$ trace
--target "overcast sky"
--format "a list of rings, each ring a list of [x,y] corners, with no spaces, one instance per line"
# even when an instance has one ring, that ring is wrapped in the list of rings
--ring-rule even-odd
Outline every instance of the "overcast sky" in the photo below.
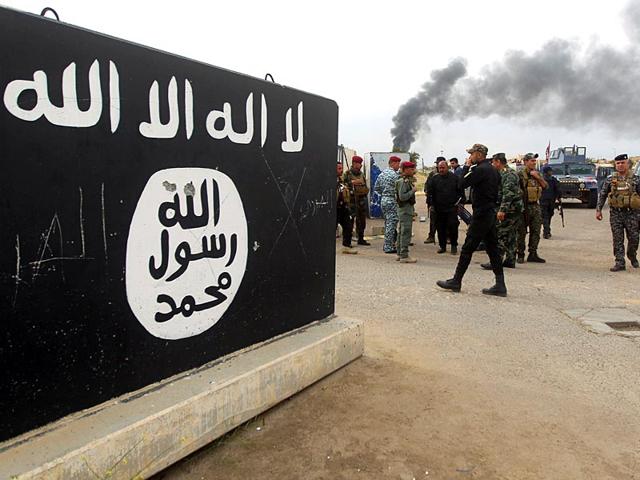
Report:
[[[3,5],[37,14],[45,6],[55,7],[62,21],[261,78],[269,71],[276,82],[334,99],[340,107],[339,142],[362,153],[372,151],[388,151],[392,144],[392,119],[401,105],[415,95],[434,69],[441,69],[456,57],[465,57],[470,76],[477,75],[484,66],[500,61],[510,49],[532,53],[553,37],[572,40],[587,48],[591,45],[607,45],[622,50],[630,43],[622,27],[621,13],[627,0],[596,2],[545,0],[522,2],[510,0],[388,1],[259,1],[176,2],[118,1],[101,2],[52,0],[47,2],[0,0]],[[636,135],[604,124],[587,125],[568,129],[527,124],[524,119],[503,120],[495,115],[485,119],[473,118],[463,122],[431,121],[431,132],[421,132],[412,148],[428,160],[443,151],[445,156],[463,156],[465,147],[477,142],[486,143],[492,152],[503,151],[510,155],[532,151],[543,153],[549,140],[553,146],[577,144],[587,146],[589,156],[610,158],[616,153],[640,154]]]

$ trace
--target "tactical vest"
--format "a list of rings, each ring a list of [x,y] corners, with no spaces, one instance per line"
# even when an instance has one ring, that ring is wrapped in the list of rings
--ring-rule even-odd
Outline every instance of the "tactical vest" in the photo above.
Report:
[[[525,169],[524,171],[525,185],[527,192],[527,199],[528,203],[534,203],[538,202],[541,196],[542,192],[542,188],[536,180],[532,177],[529,174]]]
[[[608,196],[610,207],[617,208],[623,208],[640,209],[640,196],[637,195],[635,182],[632,176],[621,177],[616,174],[612,177],[610,194]]]
[[[369,193],[369,189],[366,185],[366,179],[363,172],[359,176],[354,175],[350,169],[348,172],[350,183],[352,187],[352,192],[355,197],[365,197]],[[365,183],[361,184],[353,184],[354,179],[362,180]]]

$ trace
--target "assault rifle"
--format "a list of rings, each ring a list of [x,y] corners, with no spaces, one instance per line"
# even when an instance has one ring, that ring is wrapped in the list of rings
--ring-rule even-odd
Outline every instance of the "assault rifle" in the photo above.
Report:
[[[464,197],[460,197],[456,203],[457,209],[457,213],[459,217],[466,225],[470,224],[472,219],[472,215],[464,206]]]
[[[563,229],[565,226],[565,222],[563,206],[561,198],[558,200],[557,206],[560,217],[561,217],[562,225]]]

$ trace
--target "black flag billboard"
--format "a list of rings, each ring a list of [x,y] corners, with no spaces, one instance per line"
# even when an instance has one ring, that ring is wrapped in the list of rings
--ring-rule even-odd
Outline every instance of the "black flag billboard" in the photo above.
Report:
[[[338,110],[334,101],[40,17],[0,8],[0,160],[0,361],[3,371],[0,396],[0,440],[10,438],[76,411],[87,408],[333,314],[334,299],[335,166]]]

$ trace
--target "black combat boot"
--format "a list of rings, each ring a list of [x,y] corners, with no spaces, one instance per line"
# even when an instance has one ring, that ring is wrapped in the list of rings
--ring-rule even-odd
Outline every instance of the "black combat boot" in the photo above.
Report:
[[[457,246],[451,246],[451,252],[450,250],[451,255],[456,255],[458,251]]]
[[[637,258],[634,258],[630,260],[631,264],[633,268],[639,268],[640,266],[639,262],[638,262]]]
[[[627,269],[626,268],[624,264],[615,264],[614,266],[610,268],[610,271],[613,272],[623,271]]]
[[[530,252],[527,258],[527,262],[538,263],[546,263],[546,260],[545,260],[538,256],[537,252]]]
[[[436,283],[439,287],[456,292],[460,292],[461,288],[461,282],[471,261],[471,256],[467,254],[465,255],[464,250],[459,259],[453,278],[443,281],[437,281]]]
[[[442,254],[446,252],[446,248],[440,247],[437,252],[438,254]]]
[[[425,239],[424,244],[428,244],[435,243],[435,238],[431,236],[428,236],[426,240]]]
[[[482,289],[482,293],[486,295],[505,297],[507,296],[507,291],[506,286],[504,280],[504,275],[496,275],[496,280],[495,284],[491,287],[486,289]]]
[[[460,281],[455,279],[456,278],[452,278],[444,281],[440,281],[440,280],[436,282],[438,286],[444,289],[450,290],[454,292],[460,292],[461,288],[461,283]]]
[[[506,268],[512,268],[512,269],[516,268],[515,261],[509,261],[505,260],[503,263],[503,267]]]
[[[358,245],[366,246],[370,246],[371,244],[363,238],[359,238],[357,242]]]
[[[490,262],[485,263],[481,264],[481,268],[487,270],[493,270],[493,267],[492,267]]]
[[[525,263],[525,259],[524,254],[518,254],[517,257],[517,263],[521,264]]]

